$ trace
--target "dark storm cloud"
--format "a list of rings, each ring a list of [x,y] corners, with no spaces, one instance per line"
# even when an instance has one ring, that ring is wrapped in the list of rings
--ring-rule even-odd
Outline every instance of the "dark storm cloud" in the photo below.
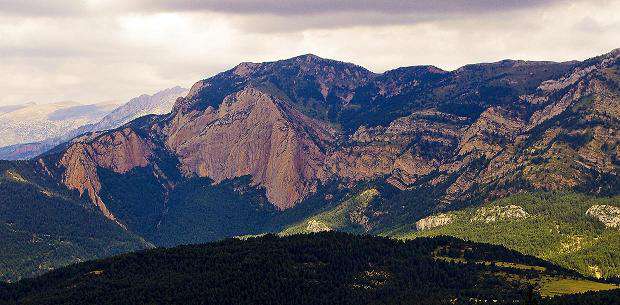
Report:
[[[215,1],[179,0],[175,1],[155,0],[138,1],[135,7],[147,10],[182,11],[194,11],[201,10],[240,14],[270,14],[283,16],[294,15],[323,14],[354,12],[370,12],[392,14],[402,14],[429,13],[436,14],[457,12],[462,13],[483,13],[535,7],[561,1],[562,0],[444,0],[440,1],[428,0],[303,0],[241,0]]]
[[[355,13],[400,14],[404,15],[413,14],[449,14],[453,13],[466,14],[488,13],[531,8],[561,2],[566,0],[432,0],[128,0],[102,0],[93,2],[73,0],[0,0],[0,14],[4,14],[24,16],[59,16],[78,15],[92,13],[101,13],[105,11],[116,13],[131,12],[137,13],[166,12],[197,12],[202,11],[228,13],[240,15],[249,14],[269,14],[279,16],[288,16]]]

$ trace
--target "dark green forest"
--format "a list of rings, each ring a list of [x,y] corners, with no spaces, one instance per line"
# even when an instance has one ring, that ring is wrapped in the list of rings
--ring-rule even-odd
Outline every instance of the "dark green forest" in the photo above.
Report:
[[[31,163],[0,161],[0,281],[10,281],[25,277],[35,276],[55,268],[78,262],[152,247],[152,244],[137,235],[122,229],[115,224],[101,216],[100,212],[92,208],[92,204],[86,202],[74,194],[59,186],[38,173]]]
[[[1,286],[0,297],[4,304],[469,304],[479,302],[500,302],[525,304],[555,302],[560,299],[541,299],[539,292],[541,283],[565,279],[587,281],[576,273],[531,256],[526,256],[502,247],[463,241],[449,237],[421,238],[406,242],[380,237],[330,232],[280,237],[273,235],[244,239],[229,239],[203,245],[193,245],[154,249],[125,254],[107,259],[85,262],[56,270],[39,277]],[[601,300],[618,300],[618,293],[611,293]],[[593,303],[596,298],[588,298]]]

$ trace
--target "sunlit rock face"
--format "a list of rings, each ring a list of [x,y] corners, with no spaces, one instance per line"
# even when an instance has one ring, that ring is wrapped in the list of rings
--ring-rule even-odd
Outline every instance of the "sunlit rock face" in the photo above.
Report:
[[[287,102],[250,86],[236,93],[227,97],[217,109],[210,107],[204,111],[187,113],[176,117],[166,130],[168,137],[166,143],[169,149],[175,152],[181,163],[181,171],[188,175],[195,175],[212,178],[217,183],[223,180],[248,175],[252,177],[253,183],[265,187],[268,199],[280,209],[289,208],[315,190],[318,182],[327,180],[329,175],[325,168],[326,148],[334,143],[333,130],[326,124],[303,115]]]
[[[475,215],[471,218],[471,222],[475,222],[478,221],[488,223],[496,222],[501,221],[512,220],[525,219],[531,216],[521,207],[516,205],[509,205],[507,206],[497,206],[483,207],[476,210]]]
[[[427,230],[447,225],[453,222],[453,218],[450,214],[439,214],[438,215],[434,215],[424,218],[420,220],[415,223],[417,231]]]

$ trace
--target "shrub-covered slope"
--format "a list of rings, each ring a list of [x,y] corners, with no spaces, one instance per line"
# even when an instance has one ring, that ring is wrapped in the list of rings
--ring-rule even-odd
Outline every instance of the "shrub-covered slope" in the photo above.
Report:
[[[406,239],[427,236],[448,235],[475,241],[502,245],[521,252],[548,260],[565,267],[576,270],[583,274],[599,277],[620,277],[620,226],[614,226],[614,218],[617,224],[620,220],[620,197],[598,198],[572,193],[523,193],[488,203],[481,206],[432,215],[413,224],[402,226],[394,230],[389,230],[381,234]]]

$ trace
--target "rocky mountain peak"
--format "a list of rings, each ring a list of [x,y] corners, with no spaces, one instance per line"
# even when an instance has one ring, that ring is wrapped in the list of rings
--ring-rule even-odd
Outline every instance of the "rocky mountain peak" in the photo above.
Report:
[[[227,71],[218,74],[210,78],[200,81],[193,85],[187,97],[179,101],[174,108],[175,112],[187,113],[193,110],[201,111],[211,106],[217,108],[226,96],[238,91],[250,84],[266,87],[286,95],[301,109],[311,107],[313,108],[325,103],[330,99],[338,100],[340,104],[351,99],[354,89],[368,82],[376,75],[368,70],[354,64],[321,58],[315,55],[308,54],[278,61],[259,63],[244,62]]]

